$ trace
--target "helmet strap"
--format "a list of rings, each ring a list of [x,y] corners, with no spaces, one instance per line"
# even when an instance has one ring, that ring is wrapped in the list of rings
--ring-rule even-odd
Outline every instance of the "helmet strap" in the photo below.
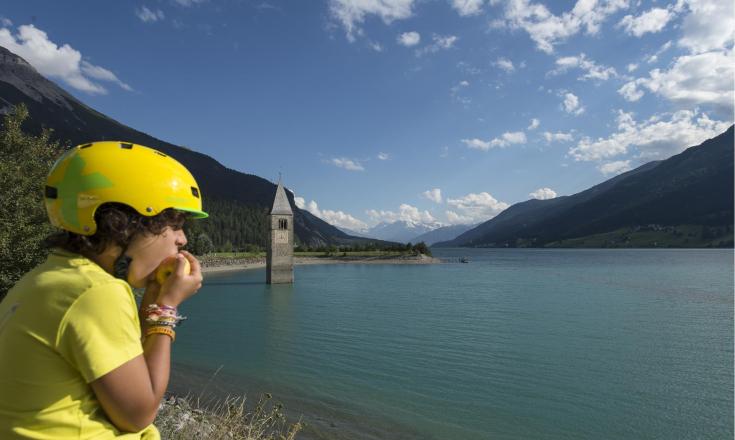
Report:
[[[113,267],[113,274],[116,278],[121,279],[126,282],[128,281],[127,278],[128,278],[129,268],[132,258],[126,255],[125,252],[128,246],[126,246],[121,253],[114,262]]]

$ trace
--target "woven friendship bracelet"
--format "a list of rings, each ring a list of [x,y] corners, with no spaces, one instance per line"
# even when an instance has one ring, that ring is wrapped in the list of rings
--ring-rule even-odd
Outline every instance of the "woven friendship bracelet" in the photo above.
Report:
[[[150,304],[146,309],[146,317],[145,321],[149,324],[155,324],[159,322],[165,322],[167,323],[161,325],[170,325],[174,327],[187,318],[177,314],[177,308],[168,306],[155,304]],[[169,322],[173,322],[173,324],[169,324]]]

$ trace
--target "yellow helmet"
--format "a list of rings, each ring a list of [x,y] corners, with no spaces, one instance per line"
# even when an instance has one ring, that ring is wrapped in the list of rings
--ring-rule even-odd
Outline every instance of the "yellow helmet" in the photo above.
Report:
[[[94,215],[97,208],[104,203],[111,202],[121,203],[129,206],[144,216],[154,216],[169,208],[191,213],[194,218],[205,218],[209,215],[202,211],[202,202],[199,188],[193,176],[182,164],[165,154],[154,149],[131,143],[115,141],[101,141],[76,146],[60,157],[53,166],[47,178],[45,190],[45,206],[51,222],[54,226],[82,235],[93,235],[97,228]]]

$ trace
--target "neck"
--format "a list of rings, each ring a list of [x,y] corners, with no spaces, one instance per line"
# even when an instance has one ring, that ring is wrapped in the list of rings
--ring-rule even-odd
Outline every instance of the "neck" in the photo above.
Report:
[[[101,254],[96,254],[84,255],[88,258],[97,264],[110,274],[114,276],[114,264],[115,260],[119,257],[123,250],[118,246],[108,246]]]

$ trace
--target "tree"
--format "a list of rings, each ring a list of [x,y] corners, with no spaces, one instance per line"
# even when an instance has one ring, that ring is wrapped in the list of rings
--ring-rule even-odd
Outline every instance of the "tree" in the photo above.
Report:
[[[4,118],[0,134],[0,192],[3,202],[0,211],[0,300],[4,297],[8,290],[28,271],[46,259],[48,252],[42,242],[54,229],[48,220],[43,199],[45,180],[54,162],[63,152],[58,143],[49,141],[53,131],[46,129],[38,136],[27,134],[22,131],[22,124],[28,117],[28,111],[24,104],[20,104],[12,109]]]
[[[431,256],[431,252],[426,244],[422,241],[414,246],[414,250],[419,253],[424,255]]]
[[[208,254],[214,251],[214,245],[210,237],[206,233],[202,232],[196,238],[194,246],[192,247],[192,251],[195,255],[200,256]]]

